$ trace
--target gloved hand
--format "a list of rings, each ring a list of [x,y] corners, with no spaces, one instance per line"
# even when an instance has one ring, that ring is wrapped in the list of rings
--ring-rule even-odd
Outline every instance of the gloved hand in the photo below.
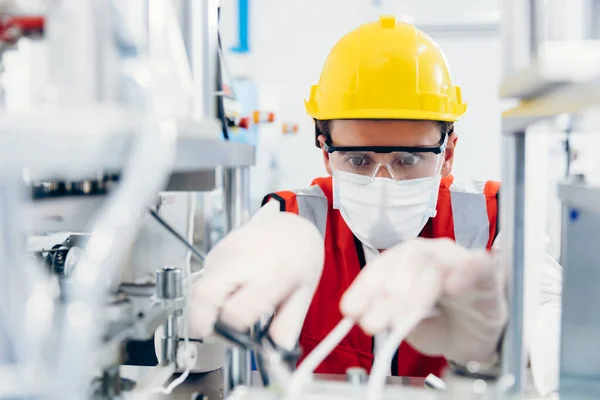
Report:
[[[465,365],[471,360],[490,364],[496,362],[496,349],[508,316],[505,294],[505,276],[498,261],[484,251],[470,251],[447,239],[419,239],[405,242],[386,251],[366,266],[344,295],[341,302],[342,313],[355,319],[367,333],[376,334],[394,327],[417,310],[421,310],[425,315],[429,309],[435,311],[431,316],[424,319],[413,328],[406,339],[416,349],[425,355],[442,355],[449,360]]]
[[[261,319],[265,314],[276,313],[270,327],[271,338],[279,345],[291,350],[295,347],[311,300],[320,278],[324,261],[324,249],[322,237],[316,227],[305,219],[292,213],[280,212],[277,202],[270,202],[261,209],[248,224],[232,232],[220,241],[208,255],[204,265],[204,275],[193,285],[190,300],[190,312],[189,325],[191,337],[206,337],[212,333],[213,325],[217,319],[243,332]]]

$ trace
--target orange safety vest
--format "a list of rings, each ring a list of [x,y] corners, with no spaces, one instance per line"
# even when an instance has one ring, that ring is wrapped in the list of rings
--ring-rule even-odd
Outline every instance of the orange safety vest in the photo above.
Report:
[[[333,209],[332,178],[316,178],[309,189],[274,193],[265,197],[263,204],[272,199],[279,201],[281,210],[298,214],[313,222],[324,238],[325,254],[324,270],[306,317],[300,337],[304,357],[327,335],[342,318],[339,308],[340,298],[359,273],[365,262],[362,244],[351,232],[338,210]],[[426,238],[449,238],[469,249],[485,248],[490,249],[497,234],[498,198],[499,183],[491,181],[463,183],[455,182],[452,176],[442,178],[439,191],[436,217],[429,220],[419,236]],[[314,372],[321,373],[344,374],[348,367],[361,367],[370,372],[373,360],[373,338],[364,333],[359,327],[354,327],[348,335]],[[431,373],[440,376],[447,363],[443,357],[432,357],[421,354],[404,341],[400,346],[392,364],[392,375],[399,376],[424,377]]]

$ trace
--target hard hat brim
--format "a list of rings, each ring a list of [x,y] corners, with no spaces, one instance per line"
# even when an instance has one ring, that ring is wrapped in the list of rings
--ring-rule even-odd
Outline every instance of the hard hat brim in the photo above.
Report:
[[[427,111],[408,110],[396,109],[355,109],[337,113],[322,113],[316,112],[310,108],[307,101],[306,108],[307,113],[315,119],[320,120],[353,119],[386,119],[409,120],[425,120],[451,122],[456,122],[465,114],[467,105],[463,104],[463,110],[458,113],[443,113]]]

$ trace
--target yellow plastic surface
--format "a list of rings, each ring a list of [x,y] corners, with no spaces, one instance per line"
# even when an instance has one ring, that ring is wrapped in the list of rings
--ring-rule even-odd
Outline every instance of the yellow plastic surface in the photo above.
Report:
[[[460,88],[453,85],[445,56],[437,44],[427,35],[412,25],[398,21],[392,16],[382,16],[379,21],[365,24],[344,36],[332,49],[325,63],[318,85],[312,85],[309,99],[305,102],[307,113],[314,118],[323,120],[340,119],[398,119],[456,121],[466,112],[466,105],[463,101]]]

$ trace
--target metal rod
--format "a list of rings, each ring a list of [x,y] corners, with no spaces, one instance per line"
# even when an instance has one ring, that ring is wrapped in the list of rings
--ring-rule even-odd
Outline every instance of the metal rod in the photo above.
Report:
[[[502,208],[501,213],[503,220],[503,232],[505,243],[503,247],[504,262],[510,266],[511,280],[509,302],[510,317],[504,339],[502,366],[503,370],[503,376],[513,382],[508,391],[512,394],[521,394],[526,386],[525,355],[523,343],[524,327],[525,279],[525,270],[524,266],[525,258],[525,151],[525,132],[518,132],[505,138],[503,189],[501,193],[502,198],[500,202]]]
[[[223,171],[223,185],[225,220],[225,231],[228,232],[241,226],[245,223],[248,215],[249,205],[248,167],[239,167],[237,168],[228,168]],[[224,398],[233,389],[237,386],[242,385],[248,386],[251,382],[251,366],[250,364],[251,356],[250,352],[241,348],[232,348],[228,350],[225,368],[225,377]]]
[[[181,298],[183,294],[182,286],[182,274],[179,268],[164,267],[163,269],[158,271],[156,277],[156,295],[158,299],[167,301]],[[179,311],[175,311],[169,315],[163,326],[163,332],[161,338],[161,365],[175,364],[177,360],[178,332],[178,321]]]
[[[184,40],[189,58],[193,78],[194,106],[193,115],[198,118],[217,118],[216,104],[217,74],[218,44],[218,16],[219,0],[205,0],[201,1],[189,0],[184,0],[182,8],[184,10],[183,25]]]
[[[544,23],[540,24],[537,18],[543,18],[538,11],[539,11],[539,7],[536,4],[538,0],[529,0],[528,16],[529,20],[528,23],[529,27],[528,31],[529,35],[529,51],[530,59],[534,59],[536,58],[539,45],[543,39],[543,34],[541,31],[543,24]]]
[[[501,9],[502,17],[500,23],[500,27],[502,42],[503,67],[502,74],[504,77],[509,76],[516,72],[527,68],[530,64],[533,51],[532,45],[535,40],[534,27],[532,23],[530,2],[534,0],[503,0],[501,3]]]
[[[600,39],[600,0],[585,0],[585,11],[588,16],[585,27],[585,39]]]
[[[153,210],[149,210],[149,212],[156,220],[156,221],[168,231],[179,241],[190,250],[195,259],[202,263],[206,260],[206,255],[191,243],[189,242],[172,227],[161,217]]]
[[[237,168],[228,168],[224,169],[223,184],[225,219],[225,231],[229,232],[241,226],[246,222],[249,206],[248,167],[239,167]]]
[[[173,312],[168,318],[164,325],[163,335],[161,339],[161,347],[162,365],[168,365],[172,363],[176,363],[176,351],[178,342],[177,331],[176,332],[177,324],[177,316]]]

